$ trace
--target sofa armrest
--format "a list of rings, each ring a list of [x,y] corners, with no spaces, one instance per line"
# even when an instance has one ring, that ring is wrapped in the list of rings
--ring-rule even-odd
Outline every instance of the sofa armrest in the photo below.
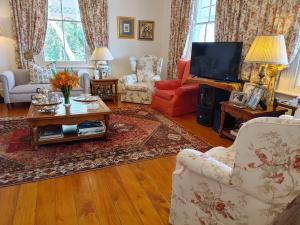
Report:
[[[15,81],[15,76],[13,72],[14,71],[5,71],[0,74],[0,80],[2,83],[4,96],[4,102],[6,103],[10,103],[9,92],[13,87],[15,87],[16,82]]]
[[[181,85],[181,81],[177,80],[163,80],[159,81],[156,81],[155,84],[155,88],[162,90],[173,90],[179,88]]]
[[[175,94],[179,96],[188,95],[195,94],[197,95],[199,90],[199,86],[197,85],[184,85],[180,87],[175,91]]]
[[[11,90],[15,85],[15,76],[13,71],[5,71],[0,74],[0,79],[2,83],[4,88],[7,88],[7,90]]]
[[[90,93],[89,89],[90,85],[90,77],[88,73],[86,72],[83,73],[79,75],[80,77],[79,84],[82,89],[83,87],[84,93],[88,94],[86,93]]]
[[[223,183],[224,184],[229,185],[232,173],[232,168],[213,158],[198,151],[190,149],[185,149],[180,152],[177,157],[177,169],[179,165],[183,166],[186,169],[188,169],[195,173],[206,177]]]

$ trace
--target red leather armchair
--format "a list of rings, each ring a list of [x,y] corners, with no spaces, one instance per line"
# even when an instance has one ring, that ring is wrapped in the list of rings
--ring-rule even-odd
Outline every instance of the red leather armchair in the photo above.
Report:
[[[197,103],[199,84],[184,84],[185,80],[190,76],[190,60],[181,60],[177,61],[178,80],[164,80],[155,82],[155,91],[153,95],[152,100],[151,107],[157,110],[165,113],[171,116],[178,116],[193,112],[195,112],[197,107]]]

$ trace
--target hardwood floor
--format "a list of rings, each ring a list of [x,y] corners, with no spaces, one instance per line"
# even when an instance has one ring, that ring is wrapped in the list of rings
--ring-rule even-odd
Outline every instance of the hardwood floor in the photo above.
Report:
[[[10,187],[0,188],[0,225],[164,225],[168,225],[168,214],[170,205],[171,185],[171,176],[175,166],[175,156],[163,158],[107,168],[97,170],[64,177],[19,185]],[[194,113],[186,116],[171,119],[186,129],[213,146],[221,145],[228,146],[232,143],[229,140],[220,138],[211,128],[204,127],[197,124]],[[16,105],[12,109],[8,110],[5,104],[0,104],[0,117],[22,116],[26,116],[29,105]],[[131,107],[135,104],[126,104],[120,103],[116,104],[108,103],[109,107]]]

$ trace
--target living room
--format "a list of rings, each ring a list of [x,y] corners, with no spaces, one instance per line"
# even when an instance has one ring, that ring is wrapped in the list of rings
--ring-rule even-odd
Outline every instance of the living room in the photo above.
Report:
[[[300,0],[163,0],[0,0],[0,225],[19,224],[106,224],[225,225],[300,225],[300,98]]]

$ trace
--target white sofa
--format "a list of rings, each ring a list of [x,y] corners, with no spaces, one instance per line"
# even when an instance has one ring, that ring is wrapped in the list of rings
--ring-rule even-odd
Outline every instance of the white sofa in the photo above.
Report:
[[[256,118],[246,123],[240,130],[235,142],[230,148],[216,147],[203,154],[196,150],[188,149],[181,151],[177,157],[176,169],[173,174],[172,201],[171,199],[170,221],[171,225],[193,225],[197,224],[206,225],[289,225],[294,223],[300,213],[300,119],[289,116],[285,116],[278,118]]]
[[[51,91],[51,84],[30,84],[30,78],[28,70],[16,70],[14,71],[6,71],[0,74],[0,80],[2,83],[4,95],[4,102],[7,104],[11,103],[30,102],[32,95],[36,94],[37,88],[42,88],[44,87]],[[77,96],[84,93],[89,93],[90,81],[89,74],[83,73],[79,76],[81,76],[80,83],[79,87],[72,89],[71,96]]]

